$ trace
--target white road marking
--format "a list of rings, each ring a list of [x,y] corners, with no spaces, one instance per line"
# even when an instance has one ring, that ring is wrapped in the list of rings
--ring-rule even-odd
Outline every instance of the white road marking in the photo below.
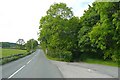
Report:
[[[26,63],[29,64],[32,60],[31,58],[31,60]]]
[[[94,70],[88,68],[88,72],[93,72]]]
[[[91,72],[91,69],[88,69],[89,72]]]
[[[9,75],[8,79],[11,78],[17,73],[25,67],[25,65],[22,66],[22,67],[15,72],[10,76]],[[37,53],[34,57],[33,56],[31,60],[26,63],[29,64],[36,55],[37,57]]]
[[[25,65],[23,66],[15,72],[9,77],[8,78],[8,79],[11,78],[17,73],[25,67]]]

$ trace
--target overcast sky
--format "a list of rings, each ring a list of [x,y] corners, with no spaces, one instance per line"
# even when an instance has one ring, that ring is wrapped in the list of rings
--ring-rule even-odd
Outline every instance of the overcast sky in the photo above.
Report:
[[[90,4],[91,5],[94,0],[0,0],[0,42],[16,42],[20,37],[20,39],[24,39],[25,41],[25,42],[30,39],[33,38],[37,40],[38,38],[37,32],[39,32],[39,22],[41,17],[46,15],[46,11],[49,9],[50,5],[56,2],[62,2],[66,3],[68,7],[72,7],[72,12],[73,10],[74,15],[79,17],[83,15],[85,9],[86,10],[88,8],[88,4]]]

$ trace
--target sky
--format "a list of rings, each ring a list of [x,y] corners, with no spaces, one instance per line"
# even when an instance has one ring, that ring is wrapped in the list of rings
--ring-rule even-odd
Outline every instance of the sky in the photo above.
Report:
[[[95,1],[93,0],[0,0],[0,42],[14,42],[14,43],[19,39],[24,39],[26,43],[29,39],[33,39],[32,38],[36,40],[38,39],[38,35],[37,34],[39,31],[39,22],[41,18],[41,17],[46,15],[46,12],[52,4],[61,2],[66,3],[68,7],[71,7],[74,14],[74,15],[79,17],[83,15],[84,11],[84,10],[88,9],[88,4],[90,5]]]

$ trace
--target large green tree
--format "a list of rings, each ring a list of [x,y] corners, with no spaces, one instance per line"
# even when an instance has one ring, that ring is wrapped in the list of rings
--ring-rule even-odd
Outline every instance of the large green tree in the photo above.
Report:
[[[42,48],[46,49],[50,52],[49,55],[52,53],[53,54],[57,56],[57,55],[60,56],[65,57],[65,54],[66,56],[68,51],[68,55],[71,55],[73,51],[75,51],[77,48],[77,38],[78,32],[76,32],[80,29],[78,28],[79,26],[79,18],[75,17],[73,17],[73,11],[72,13],[71,8],[67,7],[66,4],[62,3],[56,3],[52,5],[51,5],[47,12],[47,15],[41,18],[40,23],[40,36],[39,38]]]
[[[60,58],[62,57],[64,59],[68,58],[73,60],[79,58],[79,57],[82,58],[81,55],[85,55],[87,56],[88,54],[94,57],[94,59],[97,55],[99,58],[110,59],[115,60],[113,61],[118,61],[118,56],[120,56],[120,49],[119,51],[120,45],[120,2],[95,2],[91,5],[93,6],[87,5],[89,6],[88,10],[85,10],[83,16],[80,17],[80,18],[73,16],[73,11],[72,13],[71,8],[67,7],[67,5],[63,3],[56,3],[50,6],[50,7],[47,12],[47,15],[42,17],[40,20],[40,25],[39,27],[40,31],[40,35],[38,40],[40,41],[40,44],[43,50],[45,50],[49,56]]]
[[[26,44],[26,48],[28,52],[32,51],[36,49],[38,45],[38,42],[36,40],[32,39],[31,39],[29,40],[28,40]]]
[[[94,49],[96,49],[94,45],[91,44],[90,39],[88,34],[94,26],[95,24],[96,26],[96,23],[100,20],[100,16],[99,15],[95,9],[95,5],[97,5],[93,3],[93,5],[91,8],[90,4],[88,10],[84,12],[84,14],[80,19],[80,25],[81,27],[79,31],[78,40],[79,41],[78,45],[80,49],[80,51],[85,53],[89,52],[89,53],[97,50]]]
[[[119,17],[120,11],[120,6],[119,8],[120,2],[103,2],[105,3],[98,2],[100,3],[96,3],[95,9],[96,7],[97,13],[101,14],[100,15],[100,21],[95,25],[90,33],[89,32],[90,36],[91,42],[95,44],[97,47],[98,48],[99,48],[103,51],[105,56],[103,57],[106,58],[108,57],[111,58],[116,61],[118,60],[118,55],[120,55],[119,48],[120,48],[119,44],[120,46],[120,27],[119,29],[120,25],[120,15]]]

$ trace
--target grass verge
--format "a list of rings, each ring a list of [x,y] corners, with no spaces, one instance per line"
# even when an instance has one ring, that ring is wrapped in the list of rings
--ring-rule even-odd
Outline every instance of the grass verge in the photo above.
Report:
[[[87,59],[82,62],[84,62],[92,64],[98,64],[110,66],[118,67],[118,63],[116,62],[111,61],[107,61],[96,59]]]
[[[28,52],[25,50],[11,49],[2,49],[2,53],[0,54],[3,56],[0,56],[0,65],[3,65],[10,62],[18,59],[26,56],[34,52]]]
[[[62,59],[58,58],[54,58],[46,54],[45,54],[48,59],[58,61],[65,61]]]
[[[92,64],[98,64],[110,66],[118,67],[118,62],[113,61],[109,59],[104,60],[102,57],[104,56],[102,55],[98,54],[100,55],[92,53],[87,54],[83,53],[85,54],[81,54],[80,59],[80,61]]]
[[[117,62],[109,61],[111,60],[107,61],[98,59],[92,59],[88,58],[82,61],[83,62],[91,64],[99,64],[109,66],[118,67],[118,63]],[[46,55],[47,58],[51,60],[62,61],[66,62],[63,60],[65,59],[55,58],[51,57],[51,56]],[[81,62],[81,61],[80,60],[80,62]],[[120,65],[119,66],[120,68]]]

